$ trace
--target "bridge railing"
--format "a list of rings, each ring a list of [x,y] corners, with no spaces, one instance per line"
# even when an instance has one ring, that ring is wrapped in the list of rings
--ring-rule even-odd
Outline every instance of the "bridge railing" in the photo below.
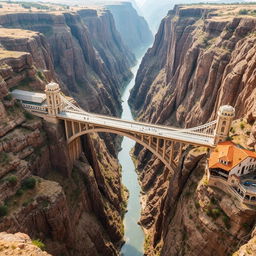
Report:
[[[48,107],[39,106],[25,103],[21,103],[24,108],[28,110],[42,113],[46,114],[48,113],[47,108]]]

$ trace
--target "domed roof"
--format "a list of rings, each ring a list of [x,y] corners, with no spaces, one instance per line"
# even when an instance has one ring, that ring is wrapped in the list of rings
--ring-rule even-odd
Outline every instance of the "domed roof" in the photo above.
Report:
[[[228,105],[224,105],[220,107],[219,110],[220,113],[225,113],[234,114],[235,112],[235,110],[232,106]]]
[[[53,82],[52,82],[48,84],[47,84],[45,89],[48,90],[55,90],[59,89],[59,85],[57,83]]]

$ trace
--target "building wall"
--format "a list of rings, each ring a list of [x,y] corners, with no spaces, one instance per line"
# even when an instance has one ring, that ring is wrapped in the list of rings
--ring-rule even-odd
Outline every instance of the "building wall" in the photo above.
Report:
[[[247,157],[247,158],[240,163],[240,164],[235,167],[230,171],[229,176],[236,174],[237,176],[241,176],[252,172],[256,169],[256,159],[255,159],[251,157]],[[242,174],[242,170],[244,166],[244,171]]]

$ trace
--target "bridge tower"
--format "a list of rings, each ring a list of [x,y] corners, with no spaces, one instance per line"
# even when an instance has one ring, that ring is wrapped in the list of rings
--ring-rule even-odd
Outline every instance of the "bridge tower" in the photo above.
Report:
[[[48,109],[48,115],[52,116],[56,116],[61,110],[62,112],[62,104],[60,92],[60,88],[58,84],[54,82],[50,82],[52,83],[47,84],[45,90],[47,103]]]
[[[235,115],[235,110],[232,106],[228,105],[224,105],[219,108],[217,122],[216,127],[214,132],[214,136],[215,136],[214,140],[215,146],[219,142],[223,141],[228,137],[230,129],[233,119]]]

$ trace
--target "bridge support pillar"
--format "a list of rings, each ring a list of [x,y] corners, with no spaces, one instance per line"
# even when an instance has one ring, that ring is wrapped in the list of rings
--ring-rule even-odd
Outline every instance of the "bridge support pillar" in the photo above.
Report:
[[[74,164],[75,160],[77,160],[80,156],[82,152],[82,149],[80,137],[77,138],[71,142],[68,146],[69,156],[71,163]]]
[[[169,154],[170,154],[169,158],[170,156],[170,160],[169,163],[171,164],[173,160],[174,147],[174,143],[175,142],[171,141],[170,150]]]

